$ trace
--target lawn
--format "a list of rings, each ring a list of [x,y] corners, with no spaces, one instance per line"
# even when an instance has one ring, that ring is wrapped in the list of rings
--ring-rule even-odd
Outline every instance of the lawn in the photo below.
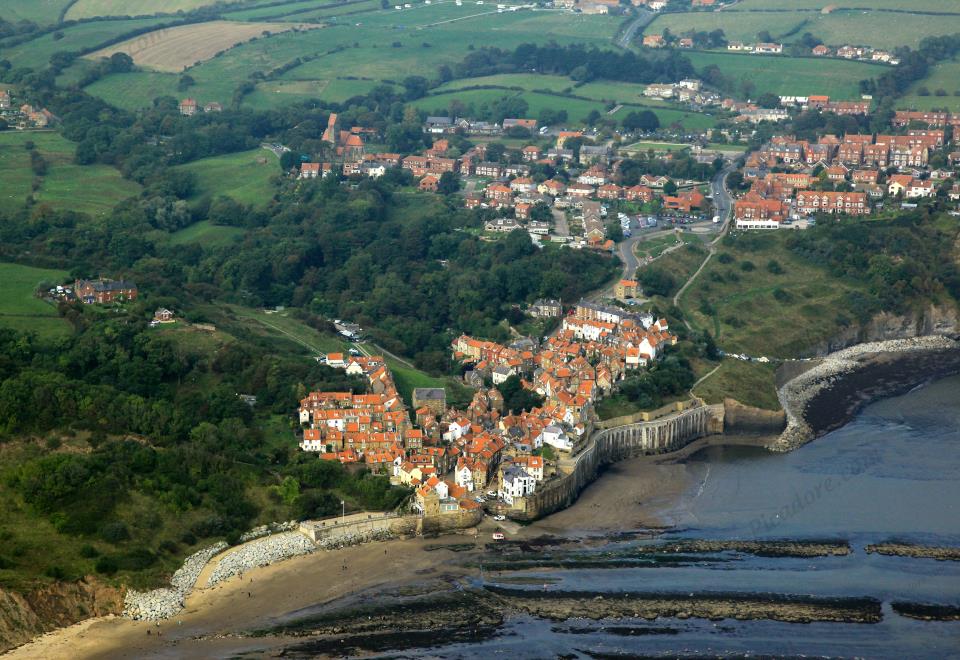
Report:
[[[756,357],[794,358],[811,347],[837,334],[841,329],[839,316],[846,306],[844,302],[847,293],[858,288],[856,284],[844,279],[831,276],[816,266],[793,255],[784,245],[790,231],[785,231],[726,238],[718,251],[681,299],[680,304],[687,318],[695,327],[708,330],[715,335],[719,346],[730,352],[743,352]],[[779,270],[768,267],[771,259],[779,263]]]
[[[198,199],[205,196],[215,197],[223,194],[242,204],[264,205],[273,197],[274,189],[271,178],[281,173],[276,156],[266,149],[254,149],[248,151],[201,159],[184,165],[176,166],[180,170],[193,172],[196,178],[196,191],[191,199]]]
[[[756,42],[758,32],[766,30],[777,40],[799,24],[817,17],[816,13],[783,11],[775,12],[747,12],[726,10],[721,12],[668,13],[657,16],[644,30],[644,34],[661,34],[667,29],[675,35],[681,35],[691,30],[709,32],[721,28],[729,41]]]
[[[667,249],[675,246],[679,243],[686,243],[698,240],[681,232],[667,231],[650,239],[637,243],[635,247],[635,253],[640,259],[647,258],[656,259]]]
[[[33,193],[37,201],[58,208],[74,210],[96,215],[105,215],[121,200],[139,193],[140,185],[122,178],[118,170],[106,165],[94,165],[80,166],[73,163],[75,144],[53,132],[0,132],[0,178],[3,182],[0,207],[20,207],[29,193],[35,177],[30,165],[30,156],[24,145],[31,140],[48,165],[47,172],[40,180],[40,188]]]
[[[65,335],[70,329],[66,321],[59,317],[54,306],[35,297],[34,293],[40,283],[61,284],[68,275],[66,271],[38,268],[18,264],[0,263],[0,326],[18,330],[35,332],[42,337],[55,337]]]
[[[241,238],[245,232],[241,228],[211,224],[209,221],[200,221],[176,232],[171,235],[171,242],[176,245],[182,244],[199,243],[204,246],[217,247],[229,244]]]
[[[921,110],[930,110],[936,108],[945,108],[955,112],[960,111],[960,60],[953,60],[940,63],[932,67],[929,76],[913,84],[907,95],[897,100],[897,108],[903,108]],[[922,87],[926,87],[929,92],[928,96],[920,96],[917,91]],[[946,92],[947,96],[936,96],[938,89]]]
[[[830,59],[798,58],[753,55],[749,54],[691,52],[686,54],[697,69],[701,70],[715,64],[725,76],[738,82],[749,81],[754,85],[756,94],[768,92],[779,95],[807,95],[823,94],[835,99],[859,99],[860,93],[858,85],[860,80],[877,76],[889,70],[887,66]]]
[[[777,366],[767,363],[748,362],[729,358],[723,360],[718,370],[694,388],[693,392],[710,404],[723,402],[724,398],[729,397],[747,405],[770,410],[779,410],[781,407],[776,395],[775,374]]]
[[[652,149],[656,152],[666,152],[679,151],[691,148],[691,144],[672,143],[643,141],[639,141],[623,147],[622,146],[621,151],[635,151],[645,152]]]

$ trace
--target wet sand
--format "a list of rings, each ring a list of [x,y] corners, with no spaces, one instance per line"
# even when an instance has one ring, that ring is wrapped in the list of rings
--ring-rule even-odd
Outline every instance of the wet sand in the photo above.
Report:
[[[463,565],[481,553],[496,525],[487,517],[477,530],[477,550],[457,553],[426,548],[475,540],[471,530],[434,539],[409,539],[374,543],[299,557],[255,570],[210,589],[197,589],[188,598],[182,614],[159,625],[116,617],[95,618],[47,634],[2,656],[13,660],[97,658],[224,658],[247,652],[271,655],[284,645],[303,640],[299,638],[240,636],[249,631],[269,625],[288,613],[370,589],[416,583],[440,577],[458,578],[476,571]],[[691,484],[684,465],[680,461],[704,447],[719,444],[765,444],[770,438],[713,436],[695,442],[670,455],[641,457],[614,464],[583,492],[575,505],[527,526],[505,523],[508,538],[526,539],[547,535],[568,538],[661,528],[665,523],[656,514],[677,500]]]
[[[159,625],[112,616],[92,619],[47,634],[2,656],[14,660],[97,658],[206,658],[229,657],[242,652],[268,652],[291,640],[276,637],[254,638],[234,636],[270,623],[273,618],[310,606],[329,601],[378,585],[397,585],[449,574],[452,578],[464,574],[457,554],[441,551],[425,552],[424,546],[465,541],[464,535],[452,535],[437,539],[412,539],[370,544],[298,557],[250,572],[210,589],[196,590],[188,599],[181,615]],[[341,569],[345,562],[349,570]]]

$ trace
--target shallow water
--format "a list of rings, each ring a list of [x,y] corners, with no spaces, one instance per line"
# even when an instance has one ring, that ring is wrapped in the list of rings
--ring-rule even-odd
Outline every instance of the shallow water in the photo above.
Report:
[[[769,558],[730,553],[703,556],[702,560],[674,567],[502,572],[502,577],[549,577],[550,589],[609,591],[705,592],[712,591],[873,597],[884,601],[883,621],[877,624],[814,623],[791,624],[769,621],[721,621],[662,619],[655,621],[570,621],[560,624],[524,617],[513,617],[498,636],[486,642],[407,652],[402,656],[467,657],[549,657],[566,653],[578,656],[641,654],[665,657],[762,654],[892,658],[960,658],[960,622],[921,622],[898,616],[888,605],[895,600],[960,605],[960,563],[869,555],[863,549],[868,543],[893,540],[936,545],[960,546],[960,378],[950,378],[868,407],[852,423],[790,454],[774,454],[748,447],[709,447],[690,458],[685,465],[690,484],[679,500],[662,503],[661,516],[676,527],[666,538],[757,539],[825,539],[849,541],[854,552],[846,557]],[[610,543],[606,550],[627,550],[638,541]]]

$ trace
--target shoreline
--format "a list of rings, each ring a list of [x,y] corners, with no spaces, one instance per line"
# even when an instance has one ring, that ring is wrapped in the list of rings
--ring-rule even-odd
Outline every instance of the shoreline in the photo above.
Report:
[[[243,578],[233,577],[211,587],[199,586],[186,595],[184,610],[159,624],[133,620],[115,615],[92,618],[47,633],[0,655],[5,658],[19,658],[209,657],[267,650],[286,640],[257,640],[242,634],[257,622],[271,622],[293,611],[359,595],[369,588],[417,584],[440,576],[453,580],[470,572],[456,557],[479,555],[496,525],[485,518],[477,528],[460,530],[431,538],[420,537],[372,542],[288,558],[245,572]],[[788,428],[779,436],[752,434],[713,434],[693,441],[678,450],[666,454],[639,456],[610,464],[577,497],[572,505],[525,526],[515,525],[509,536],[521,542],[548,535],[567,541],[639,530],[655,535],[672,526],[661,517],[663,505],[680,497],[688,485],[683,476],[683,464],[692,455],[711,446],[755,445],[775,451],[789,451],[850,421],[864,405],[881,398],[901,394],[921,383],[960,372],[960,341],[939,337],[859,345],[828,356],[820,364],[786,382],[778,392],[787,412]],[[468,540],[475,546],[465,552],[435,552]],[[230,554],[229,550],[212,558],[202,569],[205,575],[217,560]],[[156,627],[164,632],[162,639],[145,634]],[[784,447],[784,437],[798,444]]]
[[[944,336],[927,336],[911,339],[886,341],[861,344],[825,356],[819,363],[792,378],[779,387],[777,394],[787,418],[787,427],[768,448],[776,452],[791,451],[852,421],[864,406],[881,399],[904,394],[919,385],[960,373],[960,342]]]

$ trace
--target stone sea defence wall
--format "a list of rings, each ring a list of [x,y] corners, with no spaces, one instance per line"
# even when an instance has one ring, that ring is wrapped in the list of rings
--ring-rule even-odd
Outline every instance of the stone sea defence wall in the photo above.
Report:
[[[745,405],[732,398],[725,398],[723,403],[724,409],[724,433],[779,433],[783,431],[786,425],[786,413],[782,410],[772,411]]]
[[[212,587],[234,576],[293,557],[323,550],[335,549],[372,541],[421,535],[440,534],[478,525],[483,513],[478,510],[428,517],[384,513],[361,513],[338,519],[319,521],[276,523],[251,530],[242,537],[246,542],[232,549],[223,541],[189,556],[171,579],[171,586],[146,592],[128,591],[125,597],[123,615],[133,619],[160,620],[172,617],[183,609],[186,596],[196,587]],[[212,568],[204,584],[196,584],[205,568],[212,562]]]
[[[571,505],[583,489],[595,479],[604,465],[636,456],[669,453],[680,449],[696,439],[709,435],[724,432],[724,407],[720,405],[696,405],[688,409],[650,422],[639,422],[593,431],[585,448],[577,456],[559,465],[564,476],[546,484],[522,502],[522,510],[508,515],[518,520],[534,520]]]
[[[123,616],[134,619],[159,620],[172,616],[182,609],[185,597],[192,591],[201,572],[210,559],[229,547],[225,542],[220,542],[201,550],[186,558],[181,568],[176,571],[171,579],[171,587],[157,589],[147,592],[128,590],[124,600]]]
[[[894,395],[927,380],[960,372],[960,342],[944,336],[919,337],[861,344],[833,353],[821,359],[813,366],[787,381],[778,390],[778,396],[786,415],[787,426],[770,449],[774,451],[790,451],[850,420],[864,404],[881,397]]]

